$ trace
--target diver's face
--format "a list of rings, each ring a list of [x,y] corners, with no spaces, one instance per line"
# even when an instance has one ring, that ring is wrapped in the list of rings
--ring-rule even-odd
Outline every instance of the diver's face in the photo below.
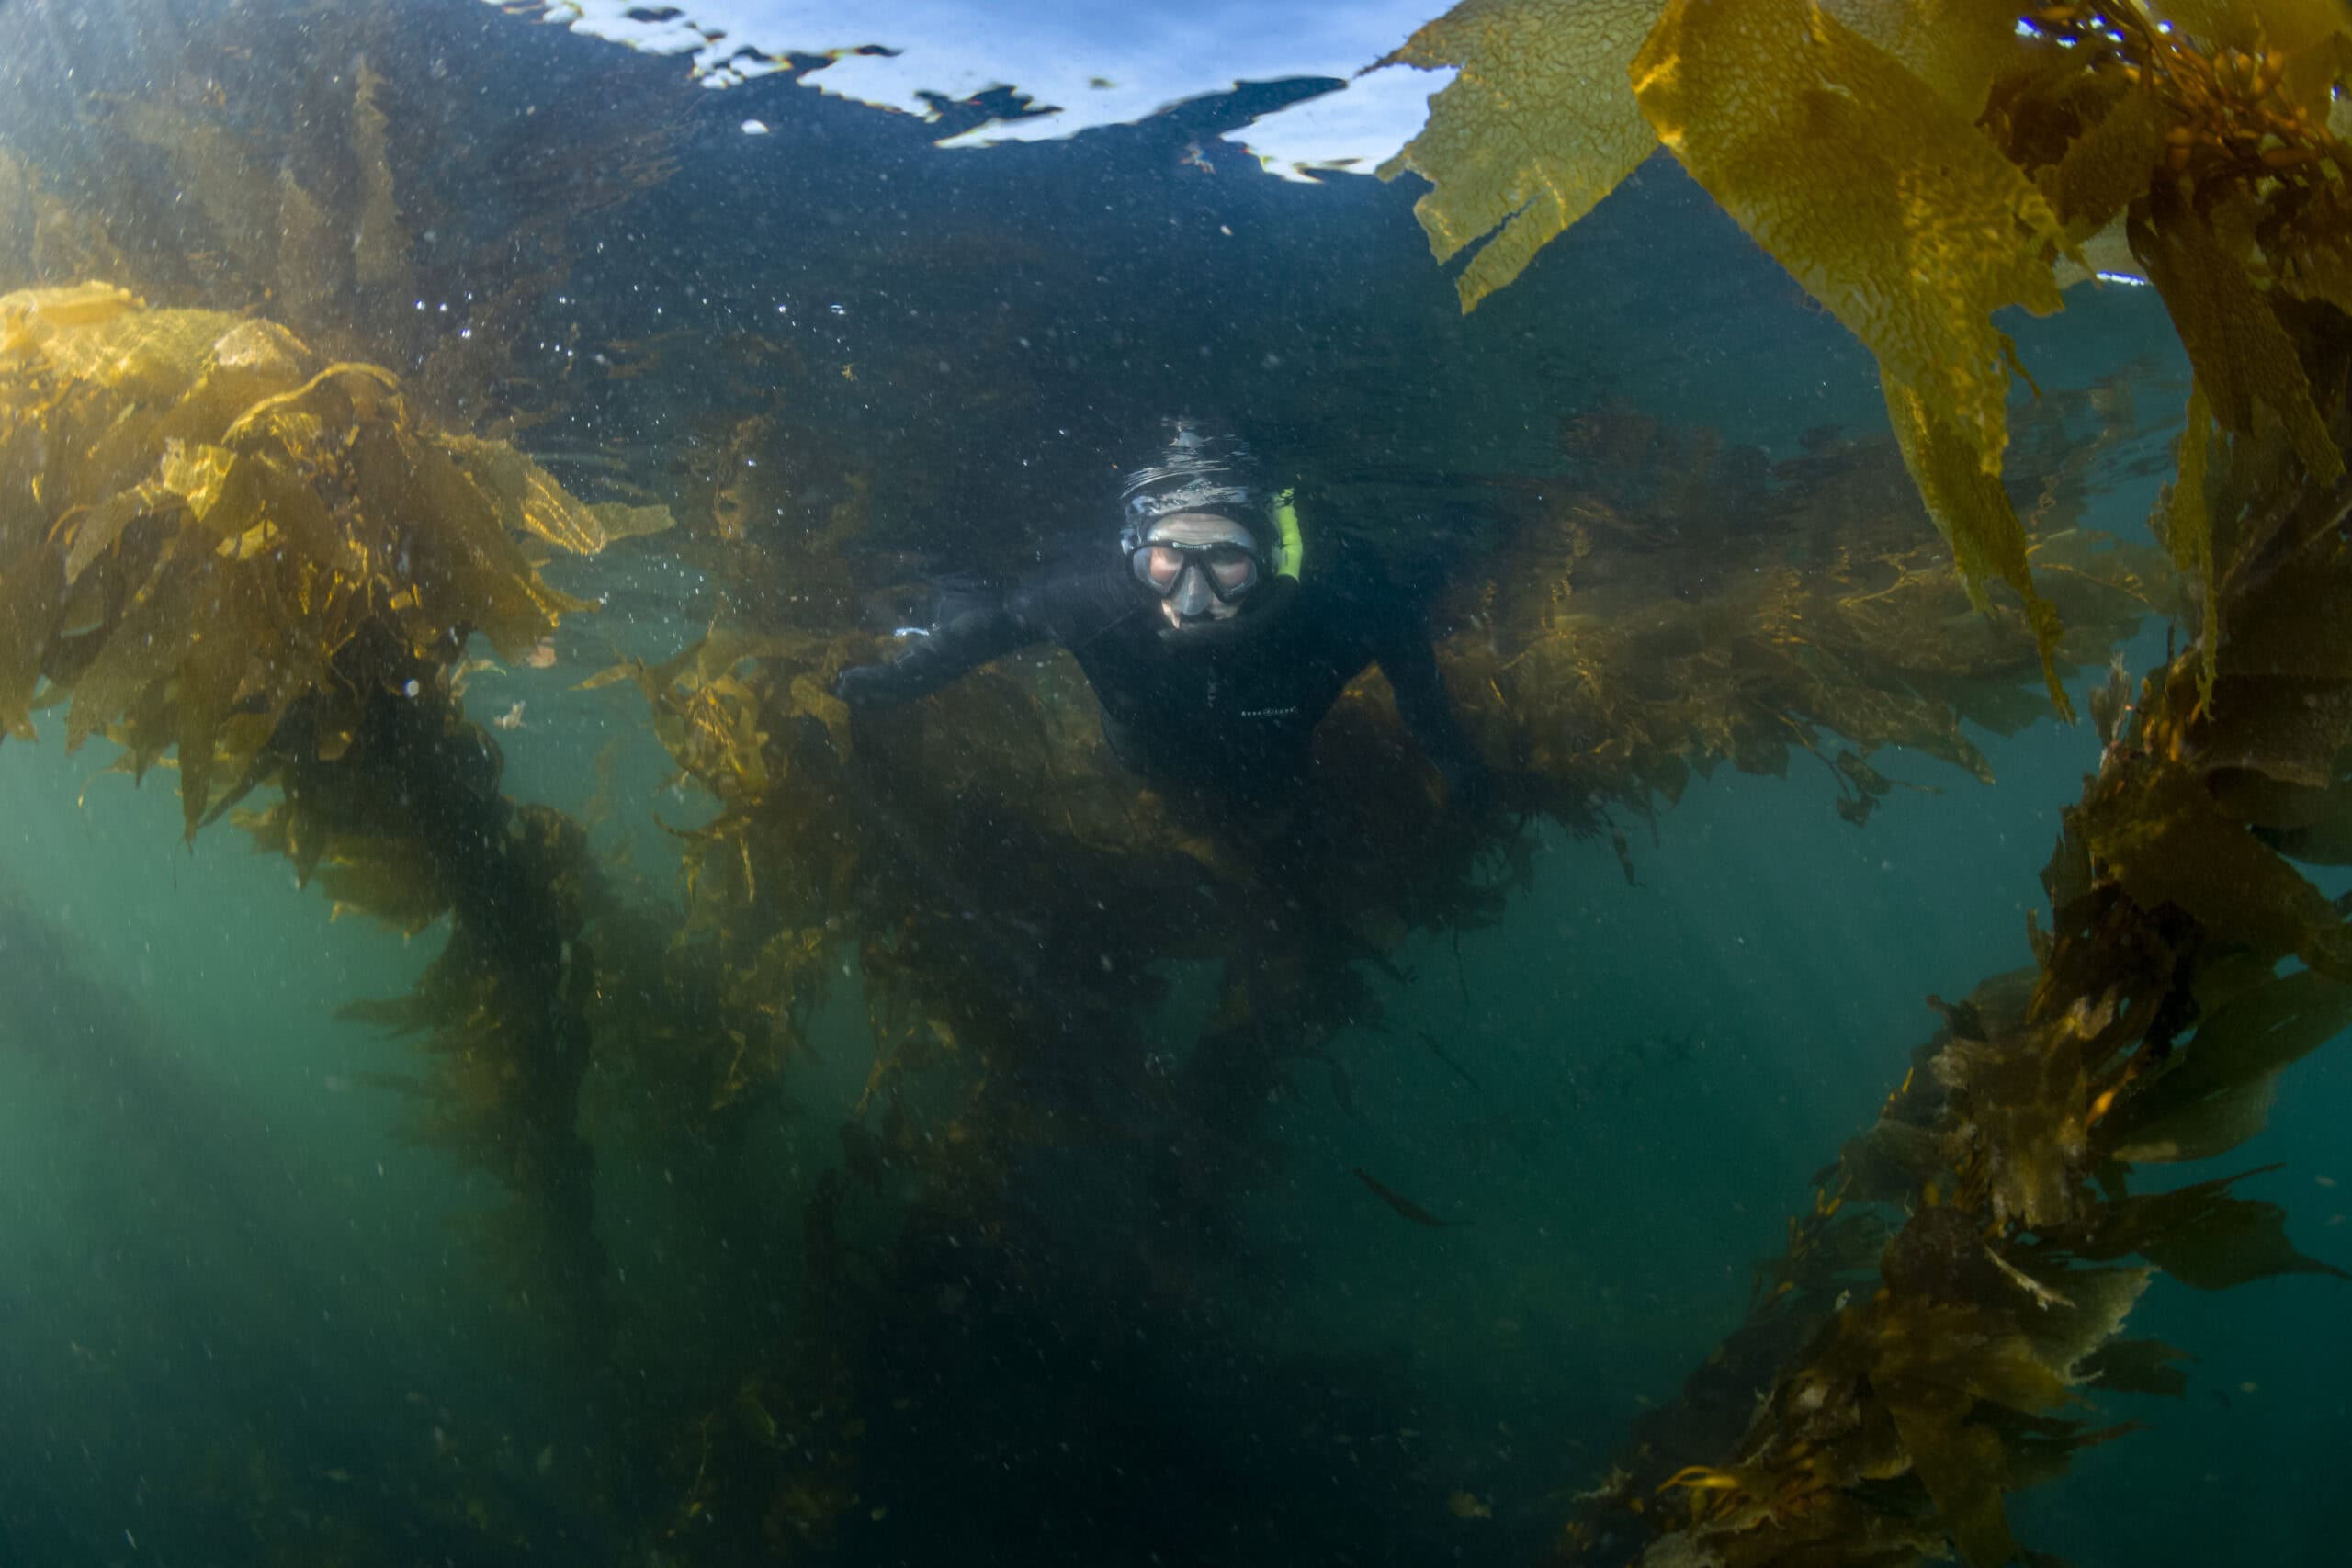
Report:
[[[1136,576],[1160,595],[1160,611],[1171,629],[1222,621],[1238,615],[1261,573],[1255,541],[1246,526],[1214,513],[1178,513],[1154,523],[1133,558]]]

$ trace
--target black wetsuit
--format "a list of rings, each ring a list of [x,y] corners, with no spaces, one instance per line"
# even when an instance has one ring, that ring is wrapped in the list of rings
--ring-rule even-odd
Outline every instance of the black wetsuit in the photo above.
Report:
[[[1453,716],[1418,605],[1375,572],[1331,553],[1300,581],[1269,584],[1272,601],[1224,623],[1171,633],[1154,593],[1135,579],[1124,558],[1074,564],[1022,583],[995,603],[956,615],[891,663],[845,672],[841,691],[856,706],[917,698],[1017,648],[1051,640],[1073,654],[1102,703],[1105,736],[1121,761],[1158,785],[1188,788],[1245,805],[1281,803],[1303,783],[1310,764],[1311,735],[1349,682],[1376,661],[1389,681],[1400,715],[1424,753],[1458,793],[1483,779],[1483,768]]]

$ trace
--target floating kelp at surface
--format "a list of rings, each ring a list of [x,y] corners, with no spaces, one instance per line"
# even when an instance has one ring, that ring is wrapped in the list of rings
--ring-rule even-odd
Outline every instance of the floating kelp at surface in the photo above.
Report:
[[[1458,279],[1465,310],[1505,283],[1639,160],[1628,105],[1711,195],[1874,354],[1910,473],[1984,608],[1983,585],[1997,576],[2023,599],[2056,708],[2069,708],[2053,659],[2063,623],[2028,568],[2024,531],[1999,484],[2015,347],[1991,319],[2004,306],[2057,310],[2061,264],[2086,265],[2084,246],[2113,258],[2119,238],[2165,297],[2199,379],[2192,418],[2246,435],[2259,408],[2284,423],[2299,456],[2323,481],[2343,471],[2339,443],[2323,427],[2276,310],[2283,299],[2352,302],[2352,158],[2333,122],[2352,25],[2341,12],[2290,4],[2065,5],[2027,9],[1999,3],[1631,0],[1620,6],[1565,7],[1547,0],[1468,0],[1417,35],[1396,59],[1464,73],[1434,98],[1430,124],[1382,173],[1415,169],[1436,183],[1416,208],[1442,260],[1502,223]],[[2185,567],[2200,560],[2197,513],[2181,512],[2172,547]],[[2184,477],[2202,446],[2184,448]]]
[[[213,312],[151,310],[117,287],[86,285],[0,295],[0,724],[28,735],[32,705],[71,698],[67,745],[102,734],[119,743],[136,772],[175,750],[188,833],[258,781],[257,768],[300,703],[311,754],[330,759],[349,744],[370,693],[331,678],[331,662],[367,628],[430,666],[453,662],[471,630],[517,657],[580,605],[540,581],[526,544],[592,553],[607,541],[606,523],[510,447],[444,433],[412,414],[398,378],[372,364],[326,363],[282,327]]]
[[[2037,968],[1992,981],[1956,1005],[1871,1131],[1848,1146],[1768,1278],[1773,1290],[1671,1408],[1643,1419],[1607,1482],[1585,1498],[1560,1541],[1564,1561],[1617,1560],[1655,1535],[1644,1562],[1897,1563],[1938,1557],[1949,1542],[1986,1568],[2016,1557],[2002,1495],[2062,1473],[2072,1450],[2112,1437],[2071,1412],[2086,1387],[2178,1393],[2165,1347],[2117,1338],[2152,1270],[2210,1291],[2286,1272],[2341,1273],[2301,1254],[2287,1238],[2282,1210],[2234,1190],[2245,1171],[2158,1193],[2136,1193],[2135,1165],[2214,1159],[2259,1132],[2284,1068],[2352,1023],[2352,924],[2295,863],[2337,863],[2352,793],[2352,672],[2342,628],[2352,585],[2352,494],[2339,470],[2314,468],[2308,438],[2276,418],[2245,435],[2191,432],[2200,493],[2159,510],[2177,523],[2188,504],[2212,519],[2201,644],[2153,671],[2129,704],[2120,671],[2094,706],[2106,747],[2044,874],[2051,926],[2031,928]],[[2328,389],[2318,414],[2331,448],[2352,436],[2352,323],[2329,308],[2290,314],[2300,384]]]
[[[1630,94],[1614,91],[1609,72],[1589,70],[1589,62],[1628,62],[1656,24],[1662,0],[1614,0],[1605,5],[1566,0],[1470,0],[1424,27],[1383,63],[1458,67],[1457,79],[1435,96],[1426,129],[1378,171],[1386,179],[1408,168],[1434,182],[1414,208],[1441,264],[1486,237],[1456,281],[1465,310],[1514,279],[1541,248],[1584,216],[1654,151],[1657,141]]]

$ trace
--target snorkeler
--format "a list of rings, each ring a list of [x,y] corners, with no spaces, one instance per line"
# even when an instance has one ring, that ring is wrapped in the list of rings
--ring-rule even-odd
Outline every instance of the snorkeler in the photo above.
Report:
[[[1268,495],[1245,443],[1181,419],[1156,461],[1127,475],[1117,548],[1020,582],[997,601],[945,615],[894,662],[844,670],[836,691],[854,709],[917,699],[1016,648],[1052,640],[1073,654],[1100,700],[1106,739],[1121,761],[1153,784],[1251,807],[1283,805],[1294,797],[1310,771],[1312,734],[1351,680],[1377,661],[1419,747],[1445,780],[1453,805],[1473,809],[1486,798],[1487,771],[1454,719],[1418,607],[1373,567],[1336,547],[1319,548],[1312,575],[1289,491]]]

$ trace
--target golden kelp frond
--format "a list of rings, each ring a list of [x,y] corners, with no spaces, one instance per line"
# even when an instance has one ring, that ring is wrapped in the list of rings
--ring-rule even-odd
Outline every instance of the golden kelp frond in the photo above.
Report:
[[[2058,676],[2054,655],[2064,629],[2057,611],[2036,591],[2028,564],[2026,535],[1996,472],[1987,472],[1977,447],[1920,390],[1881,370],[1890,423],[1931,519],[1951,547],[1974,606],[1982,613],[1989,607],[1984,583],[1996,576],[2015,590],[2023,600],[2052,706],[2070,721],[2074,711]]]
[[[605,502],[592,505],[587,509],[606,543],[666,532],[675,525],[675,519],[670,508],[660,504],[632,504],[622,502]]]
[[[1428,128],[1383,174],[1414,166],[1437,183],[1416,207],[1442,259],[1506,219],[1510,224],[1462,276],[1465,305],[1499,286],[1640,155],[1615,110],[1623,70],[1647,124],[1708,192],[1872,350],[1915,480],[1977,592],[1996,574],[2022,595],[2057,707],[2067,712],[2052,654],[2063,628],[2026,573],[2023,532],[1999,490],[2014,351],[1991,317],[2008,305],[2054,311],[2061,253],[2076,274],[2112,264],[2120,244],[2160,289],[2199,376],[2200,403],[2228,434],[2251,436],[2259,417],[2282,420],[2304,465],[2324,483],[2342,472],[2341,442],[2323,428],[2313,390],[2276,314],[2289,297],[2352,311],[2352,161],[2340,129],[2352,27],[2324,0],[2186,0],[2179,6],[2060,5],[2028,13],[1976,0],[1820,6],[1809,0],[1674,0],[1630,57],[1623,45],[1646,6],[1578,7],[1572,26],[1545,0],[1473,0],[1422,30],[1396,59],[1464,65],[1463,79],[1437,98]],[[2208,558],[2187,470],[2168,542],[2186,570]],[[1586,124],[1597,114],[1613,130],[1600,155]]]
[[[2131,241],[2168,307],[2197,376],[2199,389],[2222,427],[2237,434],[2253,433],[2257,404],[2283,423],[2302,461],[2321,482],[2331,482],[2344,472],[2343,457],[2324,424],[2305,374],[2267,299],[2239,259],[2225,249],[2220,231],[2251,231],[2256,216],[2252,210],[2223,208],[2196,214],[2177,191],[2160,185],[2131,228]]]
[[[1514,279],[1542,246],[1583,217],[1653,151],[1657,141],[1625,83],[1625,71],[1666,0],[1467,0],[1421,28],[1385,63],[1460,67],[1456,80],[1433,96],[1426,128],[1378,171],[1385,180],[1408,168],[1432,182],[1414,209],[1441,263],[1492,232],[1456,281],[1464,311]]]
[[[148,310],[119,288],[88,285],[0,296],[0,406],[9,411],[13,437],[0,447],[0,479],[17,500],[1,539],[0,722],[21,731],[40,678],[72,694],[68,744],[107,731],[144,757],[176,749],[189,832],[207,817],[220,757],[243,778],[293,704],[308,695],[349,705],[364,696],[325,685],[326,664],[369,625],[395,628],[400,646],[439,663],[458,657],[466,633],[479,629],[509,656],[527,649],[580,604],[544,585],[519,547],[515,533],[564,534],[592,548],[606,537],[594,515],[510,448],[434,431],[411,412],[397,378],[371,364],[326,364],[282,328],[213,312]]]
[[[582,690],[594,690],[627,679],[637,685],[651,708],[655,733],[684,775],[699,781],[724,802],[756,799],[769,789],[768,735],[758,728],[760,701],[743,678],[752,660],[786,652],[785,640],[736,630],[716,630],[658,666],[634,660],[610,668],[580,683]]]
[[[2100,1138],[2118,1159],[2127,1163],[2166,1162],[2208,1158],[2237,1146],[2264,1126],[2282,1074],[2293,1062],[2352,1027],[2352,987],[2308,971],[2270,978],[2211,1011],[2199,1025],[2195,1051],[2166,1061],[2099,1123]]]
[[[258,851],[283,855],[294,863],[302,882],[317,879],[331,901],[331,919],[352,913],[373,919],[405,935],[417,935],[449,910],[450,890],[434,862],[404,838],[333,832],[306,822],[304,814],[293,802],[279,800],[264,811],[236,814],[235,822],[251,835]]]
[[[2333,0],[2153,0],[2144,10],[2220,47],[2249,51],[2266,47],[2290,52],[2303,51],[2335,34],[2352,31],[2352,22]]]
[[[1821,9],[1917,76],[1963,118],[1973,121],[1984,109],[1990,85],[2012,57],[2018,7],[2001,0],[1824,0]]]
[[[721,626],[657,666],[632,660],[590,677],[580,687],[592,690],[629,681],[650,705],[654,729],[684,780],[696,782],[725,807],[718,819],[685,836],[687,889],[705,915],[739,902],[797,908],[801,925],[821,920],[825,899],[841,892],[842,856],[854,852],[833,813],[834,776],[850,753],[848,712],[830,688],[840,670],[861,658],[860,638],[819,639],[797,632],[765,633]]]
[[[2222,810],[2209,789],[2189,770],[2161,760],[2127,759],[2082,808],[2081,824],[2086,845],[2095,859],[2136,904],[2152,908],[2172,904],[2210,928],[2224,931],[2267,962],[2292,955],[2334,978],[2352,978],[2352,940],[2333,903],[2292,866]]]
[[[2102,1208],[2094,1224],[2062,1233],[2044,1244],[2048,1249],[2098,1260],[2138,1254],[2186,1285],[2201,1290],[2222,1290],[2286,1274],[2319,1274],[2351,1280],[2344,1271],[2306,1256],[2284,1234],[2285,1211],[2273,1203],[2237,1198],[2229,1190],[2241,1179],[2278,1168],[2270,1167],[2159,1194],[2122,1197]]]
[[[190,367],[207,366],[216,344],[239,323],[237,318],[221,312],[151,310],[127,290],[96,281],[64,288],[38,289],[0,296],[0,368],[66,383],[92,381],[149,404],[187,395]]]
[[[42,660],[62,620],[64,610],[62,574],[56,552],[40,542],[20,547],[0,560],[0,734],[32,739],[32,704],[40,682]]]
[[[2209,700],[2218,670],[2220,629],[2211,618],[2221,595],[2217,564],[2212,548],[2210,501],[2206,492],[2208,457],[2215,434],[2210,402],[2201,384],[2193,385],[2179,440],[2176,477],[2151,519],[2152,528],[2170,553],[2176,569],[2192,590],[2200,623],[2199,689]]]
[[[459,457],[468,473],[497,507],[503,524],[512,532],[530,534],[575,555],[595,555],[615,539],[662,532],[673,525],[666,506],[585,505],[571,496],[538,464],[506,443],[446,436],[444,446]]]
[[[2046,314],[2061,304],[2047,253],[2062,242],[2055,218],[2038,190],[1951,105],[1891,56],[1805,0],[1738,0],[1732,5],[1671,6],[1633,66],[1635,91],[1649,122],[1702,186],[1872,352],[1881,366],[1891,419],[1931,517],[1949,540],[1973,590],[1996,572],[2024,597],[2054,704],[2068,712],[2052,658],[2060,631],[2054,611],[2035,593],[2024,566],[2024,533],[1998,487],[2013,351],[1991,316],[2011,304]]]
[[[98,282],[86,282],[76,286],[24,290],[6,296],[0,305],[0,354],[29,357],[43,351],[47,344],[62,331],[99,323],[141,308],[142,303],[124,288]]]
[[[1579,220],[1668,138],[1645,120],[1632,83],[1635,57],[1670,7],[1667,0],[1467,0],[1423,28],[1382,63],[1459,68],[1457,79],[1432,97],[1428,124],[1378,172],[1385,179],[1410,168],[1432,184],[1414,208],[1440,263],[1491,234],[1456,280],[1464,310],[1514,280],[1542,246]],[[1916,4],[1849,0],[1822,9],[1922,76],[1966,120],[1980,110],[2013,17],[2007,7],[1966,0]]]
[[[2199,220],[2177,232],[2134,235],[2132,244],[2145,264],[2151,243],[2180,249],[2166,300],[2200,370],[2231,345],[2211,341],[2210,318],[2220,308],[2247,313],[2240,274],[2262,287],[2348,306],[2341,288],[2352,235],[2344,140],[2328,123],[2336,86],[2352,57],[2352,27],[2329,2],[2193,3],[2151,7],[2163,25],[2136,6],[2052,6],[2026,18],[2032,34],[2061,46],[2058,51],[2025,50],[1996,87],[1986,125],[2010,158],[2035,175],[2078,238],[2127,214],[2136,228],[2172,228],[2193,208]],[[2226,255],[2205,257],[2198,229],[2210,227]]]
[[[2048,1414],[2064,1406],[2092,1348],[2106,1340],[2146,1283],[2146,1270],[2085,1270],[2073,1280],[2077,1297],[2055,1298],[2028,1274],[1951,1224],[1951,1211],[1928,1209],[1887,1246],[1883,1265],[1893,1287],[1833,1313],[1772,1392],[1735,1458],[1722,1466],[1689,1465],[1657,1483],[1655,1492],[1688,1497],[1645,1513],[1714,1562],[1757,1566],[1792,1560],[1849,1566],[1918,1562],[1941,1556],[1948,1529],[1972,1563],[2005,1563],[2016,1552],[2000,1504],[2003,1491],[2026,1480],[2028,1463],[2107,1437]],[[1589,1503],[1639,1507],[1647,1474],[1622,1472]],[[1561,1558],[1576,1562],[1600,1529],[1593,1511],[1563,1537]],[[1752,1369],[1743,1364],[1717,1368],[1715,1376],[1733,1379]],[[1968,1295],[1999,1292],[1998,1304],[1976,1304]]]
[[[1980,467],[1996,474],[2007,441],[2007,349],[1990,315],[2012,304],[2046,314],[2062,303],[2044,251],[2058,243],[2056,219],[2034,186],[1957,110],[1893,58],[1805,0],[1730,0],[1727,4],[1670,6],[1633,66],[1634,91],[1650,123],[1702,186],[1874,353],[1886,374],[1913,389],[1956,431]]]
[[[610,1059],[628,1061],[640,1095],[666,1119],[665,1137],[685,1129],[700,1144],[720,1124],[735,1126],[774,1092],[787,1064],[807,1050],[807,1019],[846,969],[842,955],[857,939],[855,874],[868,846],[848,806],[848,713],[829,690],[838,670],[861,656],[856,638],[817,639],[797,632],[754,633],[721,626],[658,666],[633,660],[588,679],[585,689],[631,682],[649,704],[655,731],[681,772],[721,804],[716,818],[678,835],[688,917],[656,979],[616,988],[598,1018],[599,1035],[614,1040]],[[677,1001],[651,1002],[677,991],[680,964],[692,965],[712,1019],[707,1027],[679,1028]]]

